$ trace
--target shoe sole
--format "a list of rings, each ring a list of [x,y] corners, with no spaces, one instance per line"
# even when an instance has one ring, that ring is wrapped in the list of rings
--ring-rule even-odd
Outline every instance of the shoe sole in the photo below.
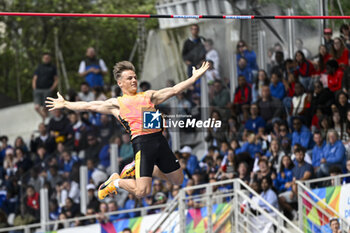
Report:
[[[111,175],[107,181],[106,181],[102,184],[101,185],[98,190],[98,193],[105,189],[107,186],[108,188],[108,185],[116,179],[117,179],[121,177],[116,173],[115,173]],[[105,198],[110,194],[112,193],[109,193],[102,198],[100,198],[100,195],[98,195],[99,199],[101,199],[101,200]],[[115,189],[114,193],[117,194],[117,190]]]

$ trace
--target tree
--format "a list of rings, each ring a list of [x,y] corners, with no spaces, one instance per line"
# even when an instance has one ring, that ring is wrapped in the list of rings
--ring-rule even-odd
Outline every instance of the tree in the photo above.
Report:
[[[0,19],[6,26],[4,34],[0,39],[0,45],[4,48],[0,52],[0,92],[16,100],[16,72],[19,73],[22,95],[25,102],[32,101],[31,81],[35,68],[39,63],[43,52],[55,53],[54,44],[54,32],[56,28],[58,32],[59,45],[63,54],[68,75],[71,86],[77,88],[83,80],[77,74],[79,63],[84,57],[87,46],[94,46],[99,56],[104,59],[110,71],[110,75],[105,79],[106,83],[111,83],[111,74],[113,66],[117,61],[128,59],[132,48],[137,36],[137,20],[133,19],[119,18],[70,18],[48,17],[11,17],[7,16]],[[154,0],[121,0],[117,1],[111,0],[54,0],[28,1],[15,0],[11,1],[1,1],[0,6],[0,11],[17,12],[60,12],[69,13],[73,12],[96,13],[124,13],[133,14],[146,13],[150,14],[155,13]],[[157,27],[157,19],[150,19],[146,21],[146,28],[148,29]],[[16,70],[16,61],[19,68]]]

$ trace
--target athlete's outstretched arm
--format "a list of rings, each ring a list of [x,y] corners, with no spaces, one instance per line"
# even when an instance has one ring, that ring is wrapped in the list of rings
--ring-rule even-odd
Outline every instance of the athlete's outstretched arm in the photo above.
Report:
[[[165,101],[171,97],[176,95],[182,92],[188,88],[192,85],[207,71],[209,67],[209,63],[207,62],[203,62],[202,66],[198,69],[197,70],[194,66],[192,69],[192,76],[188,79],[179,83],[172,87],[162,89],[157,91],[151,90],[146,92],[148,95],[149,93],[152,103],[156,105],[161,103]]]
[[[75,111],[91,111],[98,112],[104,114],[112,114],[116,115],[119,111],[119,107],[117,102],[116,99],[109,99],[105,101],[100,101],[82,102],[84,101],[72,102],[66,101],[58,91],[57,94],[58,98],[57,99],[49,97],[47,97],[46,103],[46,107],[49,108],[49,111],[53,111],[51,110],[66,108]]]

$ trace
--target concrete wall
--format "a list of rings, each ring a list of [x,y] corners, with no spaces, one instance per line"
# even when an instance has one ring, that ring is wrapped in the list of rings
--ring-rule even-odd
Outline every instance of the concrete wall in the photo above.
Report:
[[[23,104],[11,107],[0,109],[0,135],[7,135],[9,138],[9,143],[13,146],[14,141],[17,136],[22,136],[26,143],[30,141],[30,137],[34,130],[37,130],[38,126],[42,119],[36,112],[34,109],[34,103],[26,103],[28,104]]]

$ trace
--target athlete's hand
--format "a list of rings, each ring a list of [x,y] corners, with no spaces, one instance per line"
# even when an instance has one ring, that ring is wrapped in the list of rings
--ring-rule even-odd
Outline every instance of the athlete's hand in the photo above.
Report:
[[[52,110],[64,108],[65,100],[59,92],[57,92],[57,95],[58,97],[59,98],[55,99],[51,97],[47,97],[47,100],[45,101],[47,109],[48,107],[50,112],[51,110],[52,112]]]
[[[202,76],[209,68],[209,62],[205,61],[207,62],[203,62],[201,67],[198,69],[197,70],[194,66],[192,69],[192,76],[198,78]]]

